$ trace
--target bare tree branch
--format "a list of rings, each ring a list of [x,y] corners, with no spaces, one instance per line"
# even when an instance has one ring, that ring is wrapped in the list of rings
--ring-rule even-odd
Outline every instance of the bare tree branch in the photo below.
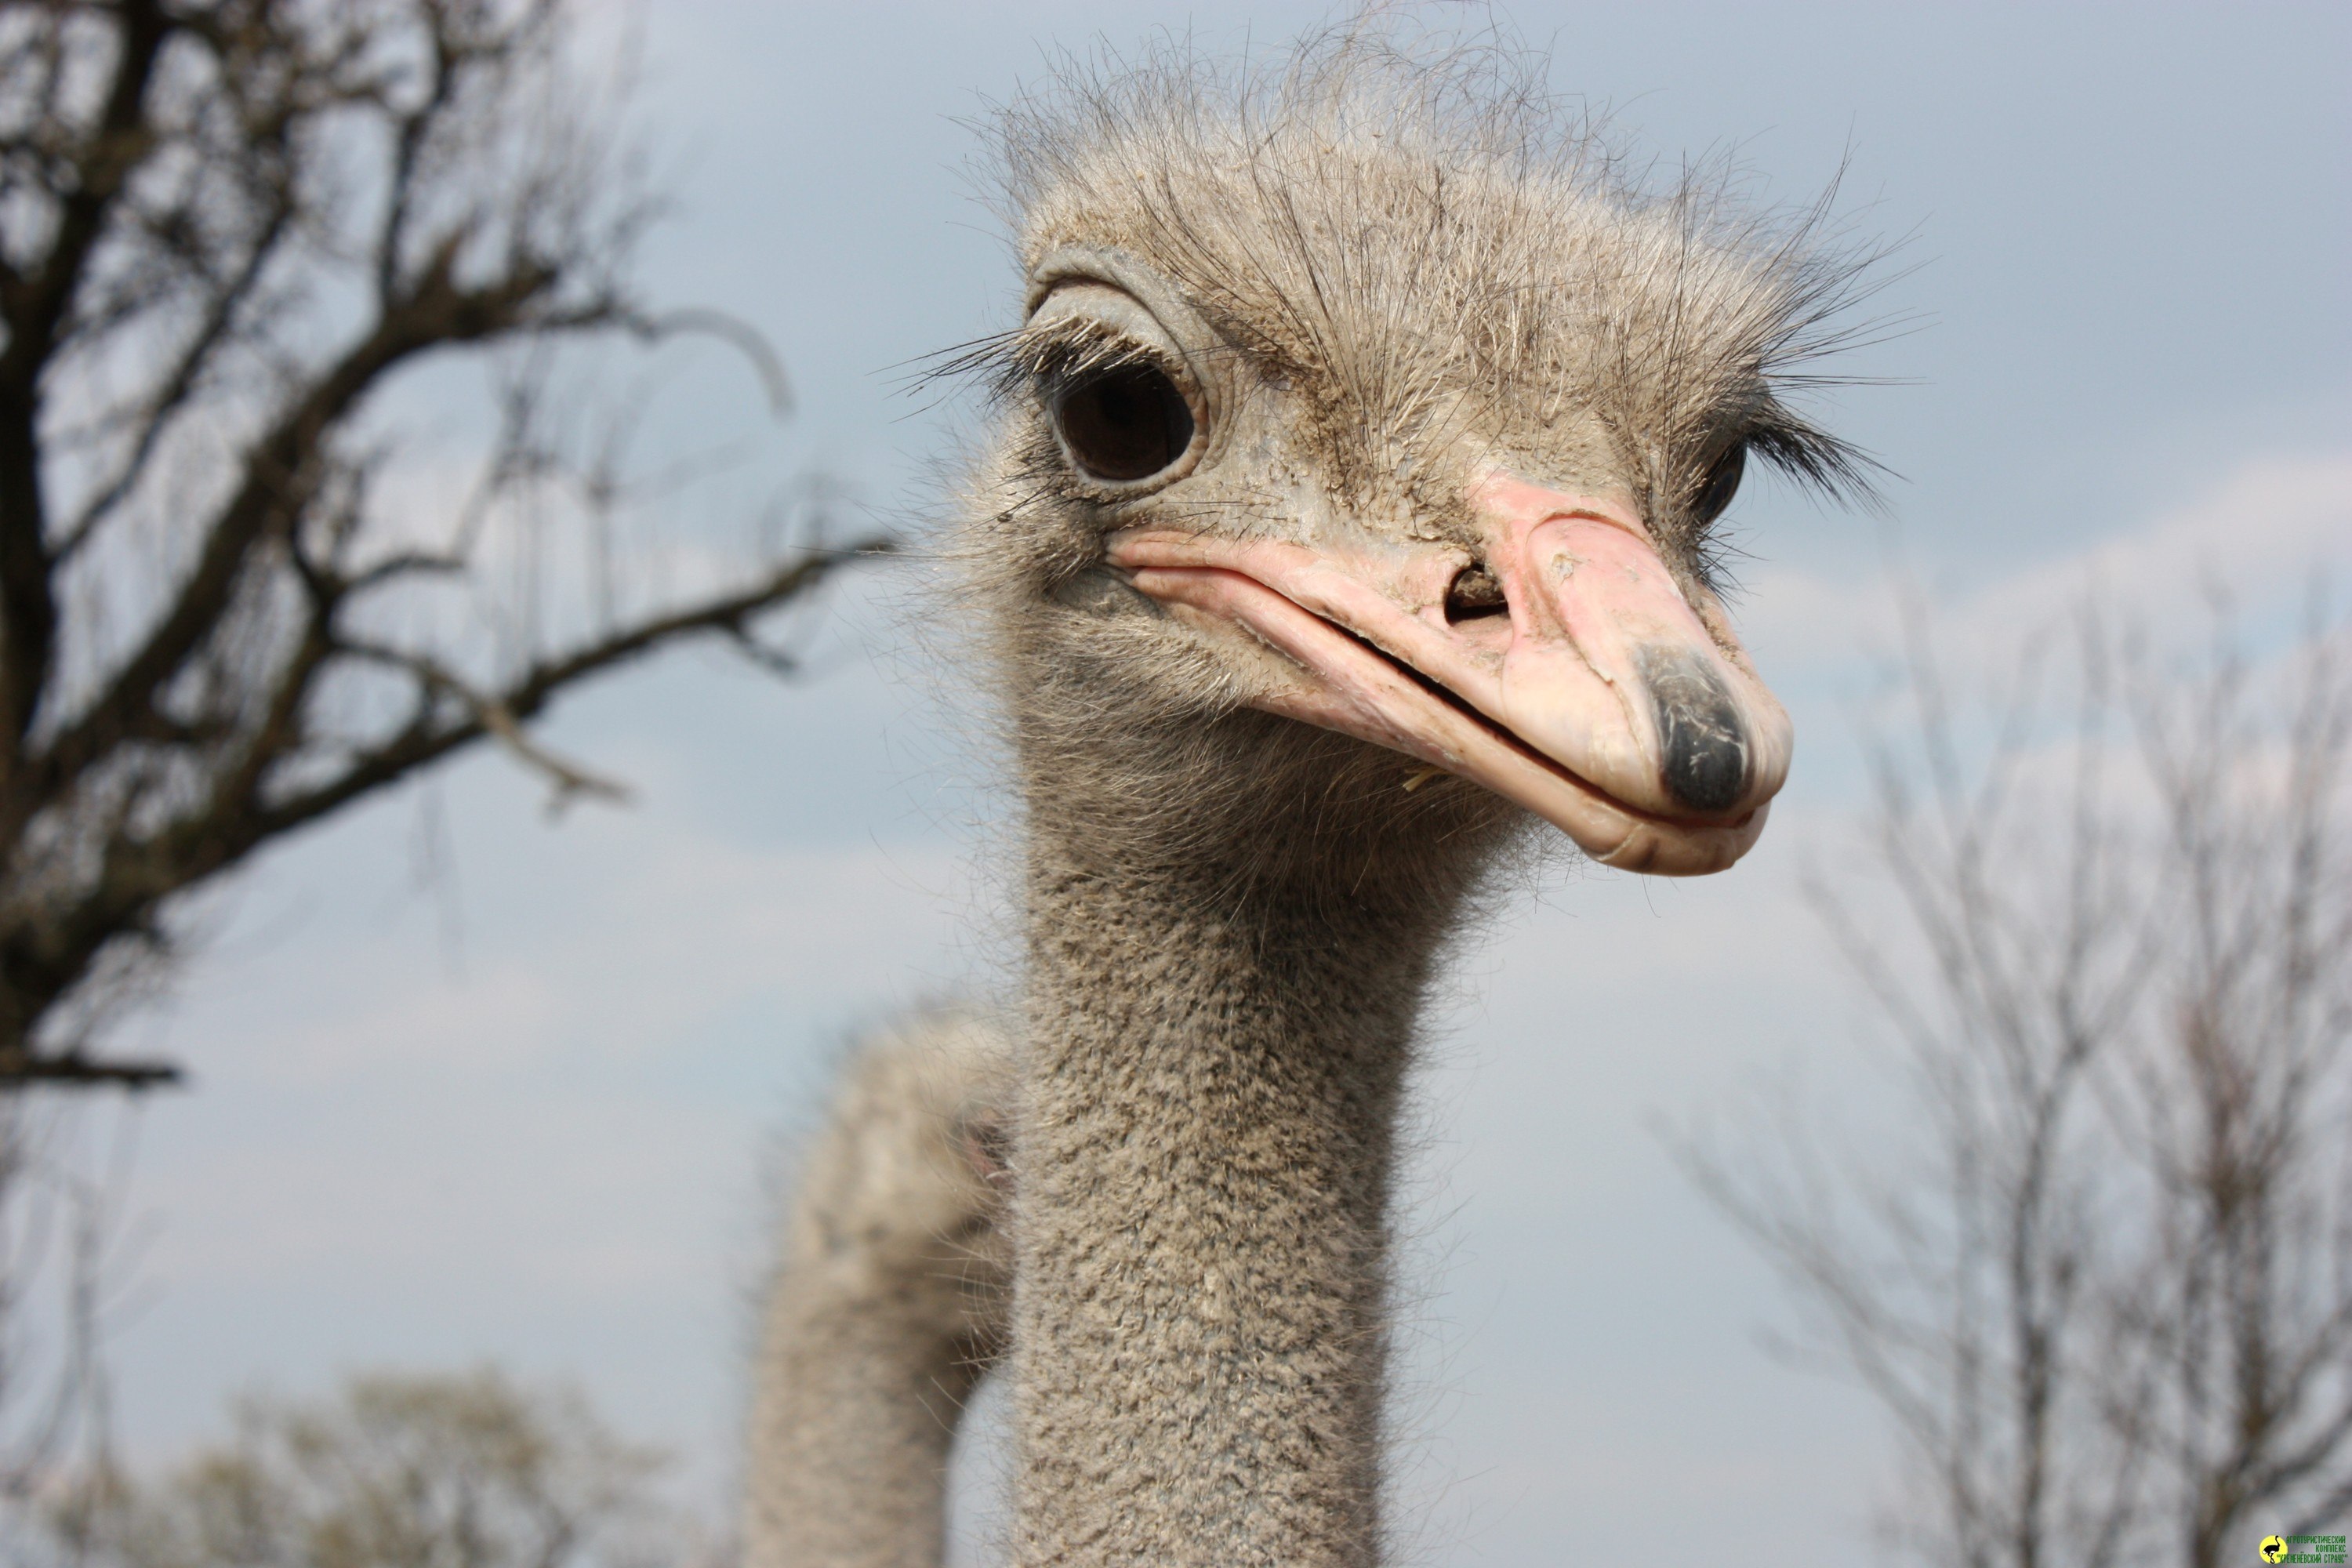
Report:
[[[623,518],[648,492],[617,466],[625,449],[577,453],[551,388],[572,388],[593,344],[654,350],[688,335],[718,340],[758,375],[773,414],[788,400],[781,364],[760,335],[721,311],[654,309],[636,298],[627,263],[654,207],[616,150],[611,109],[582,74],[563,0],[384,0],[348,6],[238,0],[79,5],[0,0],[0,1084],[164,1081],[152,1064],[108,1062],[94,1052],[107,1018],[143,994],[173,950],[178,903],[268,844],[486,741],[549,781],[551,803],[623,796],[620,785],[541,743],[530,726],[566,690],[683,639],[716,638],[779,674],[794,666],[757,627],[887,542],[761,543],[715,573],[703,551],[688,591],[656,592],[662,541],[630,535],[631,566],[615,571]],[[498,417],[467,501],[420,501],[391,422],[403,387],[472,361],[490,368]]]
[[[17,264],[0,301],[9,340],[0,353],[0,765],[12,776],[51,669],[58,616],[52,588],[39,437],[43,376],[88,262],[132,170],[147,149],[143,110],[148,84],[169,27],[159,6],[146,0],[122,5],[104,109],[71,161],[76,178],[58,195],[47,252]]]

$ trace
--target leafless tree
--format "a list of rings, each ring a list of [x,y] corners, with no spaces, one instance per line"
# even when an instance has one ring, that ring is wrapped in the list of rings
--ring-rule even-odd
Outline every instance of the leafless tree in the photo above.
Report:
[[[1798,1342],[1856,1373],[1908,1437],[1917,1486],[1900,1531],[1925,1561],[1979,1568],[2248,1562],[2262,1536],[2338,1526],[2352,1501],[2352,636],[2315,616],[2301,641],[2257,658],[2222,627],[2200,655],[2170,653],[2085,611],[2069,637],[2036,640],[2006,689],[1979,710],[1952,700],[1923,632],[1908,651],[1903,721],[1871,736],[1875,799],[1860,873],[1816,879],[1816,902],[1901,1050],[1896,1079],[1829,1122],[1801,1096],[1738,1154],[1702,1140],[1689,1160],[1704,1186],[1795,1287],[1815,1336]]]
[[[257,1396],[238,1402],[232,1435],[201,1448],[165,1477],[142,1480],[115,1469],[95,1469],[49,1500],[46,1531],[19,1555],[103,1568],[618,1568],[688,1563],[704,1549],[689,1521],[654,1488],[662,1456],[616,1436],[575,1390],[531,1389],[488,1368],[467,1375],[375,1374],[354,1377],[332,1398],[304,1402]]]
[[[185,900],[270,844],[476,742],[492,741],[548,778],[560,799],[614,787],[534,739],[530,722],[586,679],[687,637],[719,636],[772,666],[789,662],[756,629],[851,554],[784,531],[709,561],[643,529],[621,426],[597,426],[571,391],[593,344],[708,331],[732,341],[782,398],[772,359],[754,338],[709,312],[656,312],[631,284],[631,256],[655,208],[617,122],[614,84],[592,69],[560,0],[0,0],[0,1080],[152,1081],[170,1067],[93,1057],[102,1028],[163,975]],[[434,486],[451,466],[404,439],[400,409],[451,396],[450,365],[478,370],[488,438],[465,481]]]

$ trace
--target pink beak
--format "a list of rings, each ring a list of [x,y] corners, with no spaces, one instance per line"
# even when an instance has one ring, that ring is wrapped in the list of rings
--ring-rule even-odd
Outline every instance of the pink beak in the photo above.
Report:
[[[1144,593],[1204,630],[1243,633],[1280,656],[1281,675],[1258,706],[1385,746],[1484,785],[1559,826],[1599,862],[1667,876],[1702,874],[1729,867],[1759,836],[1768,803],[1785,779],[1793,737],[1786,712],[1759,679],[1713,595],[1685,595],[1631,510],[1598,498],[1555,492],[1496,473],[1474,494],[1486,567],[1500,584],[1502,602],[1488,612],[1448,619],[1448,589],[1474,558],[1461,545],[1358,542],[1321,547],[1140,529],[1114,535],[1108,557]]]

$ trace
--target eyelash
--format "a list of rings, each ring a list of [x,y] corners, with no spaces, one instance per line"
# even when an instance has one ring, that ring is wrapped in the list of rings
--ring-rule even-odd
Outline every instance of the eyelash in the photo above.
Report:
[[[1087,378],[1125,365],[1144,364],[1181,383],[1183,379],[1162,355],[1126,337],[1083,321],[1066,321],[1038,331],[1024,328],[992,336],[930,357],[913,379],[919,384],[976,382],[992,402],[1003,406],[1033,400],[1040,410],[1050,412],[1055,401]]]
[[[1122,369],[1145,367],[1180,382],[1178,372],[1160,356],[1126,339],[1108,339],[1091,336],[1075,341],[1068,337],[1047,338],[1016,345],[1005,366],[1008,379],[1017,380],[1020,390],[1034,399],[1040,409],[1050,411],[1059,400],[1087,383]]]

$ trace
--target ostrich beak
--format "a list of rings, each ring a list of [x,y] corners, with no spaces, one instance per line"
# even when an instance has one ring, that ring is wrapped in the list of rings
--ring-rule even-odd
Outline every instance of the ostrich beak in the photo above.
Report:
[[[1257,706],[1382,745],[1487,787],[1558,826],[1599,862],[1659,875],[1698,875],[1727,868],[1755,842],[1790,760],[1791,725],[1731,632],[1719,601],[1702,588],[1685,594],[1630,507],[1490,474],[1472,496],[1484,553],[1456,544],[1379,542],[1365,534],[1312,546],[1266,539],[1237,540],[1146,527],[1113,535],[1108,558],[1139,590],[1195,626],[1220,636],[1239,632],[1279,656],[1271,687],[1253,699]],[[1465,607],[1456,580],[1480,566],[1488,590]]]

